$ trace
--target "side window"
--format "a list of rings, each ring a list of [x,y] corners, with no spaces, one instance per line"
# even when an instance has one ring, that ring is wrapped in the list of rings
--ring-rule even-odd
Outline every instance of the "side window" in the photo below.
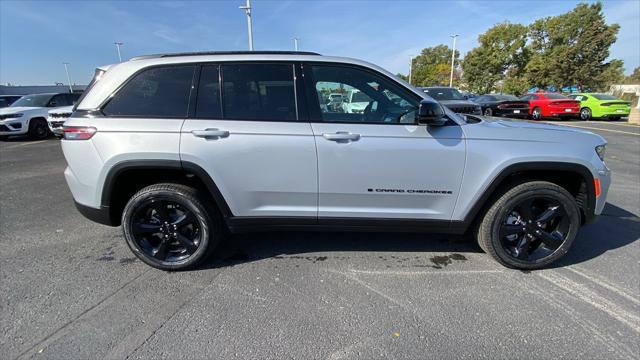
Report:
[[[531,95],[530,98],[530,100],[538,100],[540,99],[539,96],[535,95]]]
[[[221,103],[220,80],[219,65],[213,66],[203,66],[200,76],[198,94],[196,104],[196,118],[219,119],[222,117]]]
[[[195,66],[190,65],[186,66],[176,66],[147,69],[137,75],[123,86],[107,104],[102,111],[106,114],[116,116],[132,116],[182,118],[187,117],[189,100]]]
[[[313,80],[313,86],[316,93],[319,108],[320,120],[330,122],[397,123],[414,124],[416,111],[420,101],[396,84],[382,76],[363,70],[351,67],[324,65],[313,65],[311,69]]]
[[[72,94],[67,94],[68,104],[69,105],[74,105],[78,100],[81,94],[79,93],[70,93]]]
[[[295,121],[298,119],[296,103],[296,95],[294,87],[294,64],[263,64],[257,63],[255,64],[239,64],[221,65],[221,70],[223,82],[223,113],[225,119],[248,120]]]

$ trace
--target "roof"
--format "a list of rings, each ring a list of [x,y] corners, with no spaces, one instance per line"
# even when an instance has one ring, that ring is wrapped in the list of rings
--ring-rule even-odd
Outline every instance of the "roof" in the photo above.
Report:
[[[162,58],[171,57],[193,56],[212,55],[321,55],[318,53],[313,52],[297,51],[207,51],[205,52],[194,52],[172,53],[159,54],[143,55],[134,57],[130,59],[132,61],[144,59]]]

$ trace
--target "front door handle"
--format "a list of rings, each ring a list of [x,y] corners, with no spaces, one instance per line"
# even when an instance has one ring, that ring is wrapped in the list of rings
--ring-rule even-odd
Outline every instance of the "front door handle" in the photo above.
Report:
[[[356,134],[348,132],[344,132],[340,131],[339,132],[333,133],[324,133],[323,136],[326,139],[331,141],[342,142],[356,141],[360,139],[360,134]]]
[[[198,137],[209,138],[213,138],[215,139],[220,138],[224,138],[229,136],[229,131],[221,130],[220,130],[216,128],[206,128],[208,129],[200,130],[194,130],[191,132],[194,136]]]

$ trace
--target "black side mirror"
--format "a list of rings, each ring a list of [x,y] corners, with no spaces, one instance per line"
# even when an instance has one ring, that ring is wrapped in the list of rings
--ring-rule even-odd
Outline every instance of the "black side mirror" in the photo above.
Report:
[[[443,126],[447,121],[443,107],[437,102],[430,100],[421,100],[418,110],[417,119],[418,124],[424,125],[435,126]]]

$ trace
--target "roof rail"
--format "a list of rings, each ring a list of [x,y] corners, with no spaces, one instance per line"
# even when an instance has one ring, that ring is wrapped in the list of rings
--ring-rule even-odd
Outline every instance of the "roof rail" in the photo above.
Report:
[[[192,52],[176,53],[156,54],[137,56],[130,59],[131,60],[137,60],[157,58],[188,56],[215,55],[321,55],[315,52],[299,51],[204,51],[202,52]]]

